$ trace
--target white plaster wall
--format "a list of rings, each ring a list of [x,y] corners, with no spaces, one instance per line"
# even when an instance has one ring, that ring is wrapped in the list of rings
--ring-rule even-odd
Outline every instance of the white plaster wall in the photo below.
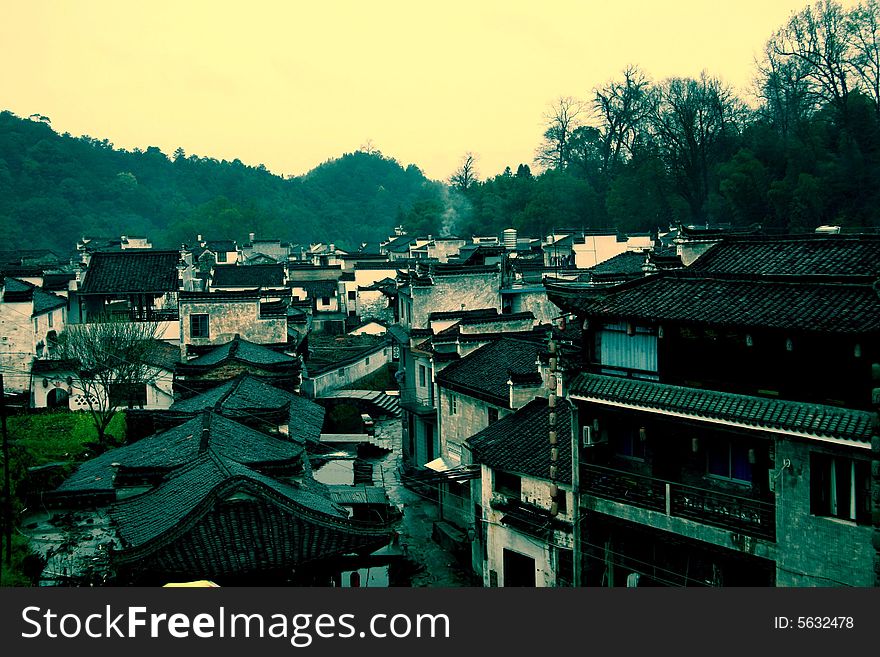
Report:
[[[355,362],[329,371],[313,377],[309,376],[303,382],[303,392],[311,397],[320,397],[322,393],[344,387],[377,370],[389,363],[391,359],[391,346],[386,344]],[[343,373],[340,376],[340,369]]]

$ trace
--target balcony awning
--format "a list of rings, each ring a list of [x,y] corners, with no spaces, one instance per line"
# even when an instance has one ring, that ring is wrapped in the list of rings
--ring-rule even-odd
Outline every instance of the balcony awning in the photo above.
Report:
[[[436,472],[445,472],[457,468],[460,464],[452,462],[440,457],[426,464],[425,467]]]
[[[417,470],[412,474],[411,479],[427,484],[432,484],[456,482],[463,482],[480,477],[480,467],[477,465],[464,465],[439,457],[426,464],[424,470]]]

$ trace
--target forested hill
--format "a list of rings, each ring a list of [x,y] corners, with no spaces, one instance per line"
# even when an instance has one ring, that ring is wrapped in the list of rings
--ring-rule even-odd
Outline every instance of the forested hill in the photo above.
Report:
[[[428,181],[414,164],[404,168],[396,161],[378,153],[354,152],[323,164],[301,177],[285,179],[268,171],[265,167],[187,155],[180,150],[168,156],[156,147],[130,151],[118,149],[106,140],[57,134],[45,118],[20,118],[8,111],[0,113],[0,226],[3,230],[5,248],[50,248],[66,254],[83,235],[147,235],[156,246],[173,247],[192,241],[198,232],[212,238],[246,239],[249,233],[301,243],[331,240],[351,248],[364,241],[384,238],[424,191],[439,184]]]

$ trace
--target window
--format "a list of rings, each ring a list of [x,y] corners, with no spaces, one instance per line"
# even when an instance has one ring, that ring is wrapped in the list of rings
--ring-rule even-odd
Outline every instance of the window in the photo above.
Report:
[[[557,495],[558,511],[561,514],[567,514],[567,495],[565,491],[559,488]]]
[[[39,318],[37,317],[38,318],[34,318],[34,329],[35,333],[39,333]]]
[[[868,461],[862,461],[849,458],[815,453],[810,454],[810,464],[811,514],[819,516],[834,517],[866,524],[870,523],[870,465]]]
[[[330,297],[324,295],[321,299],[321,304],[325,306],[329,306],[330,304]]]
[[[460,462],[461,458],[462,447],[460,443],[452,442],[447,442],[447,450],[450,457],[452,459]]]
[[[624,373],[640,373],[643,378],[655,378],[657,370],[657,336],[653,328],[625,323],[605,324],[595,335],[595,355],[603,367],[603,373],[615,374]]]
[[[226,263],[227,261],[227,253],[222,251],[217,253],[217,262],[220,263]]]
[[[365,360],[365,365],[369,365],[370,363],[370,357],[366,357]]]
[[[419,365],[419,387],[426,387],[426,369],[424,365]]]
[[[190,333],[192,338],[210,338],[209,327],[209,314],[193,314],[190,318]]]
[[[356,299],[356,291],[349,291],[348,294],[348,300],[351,301],[355,301]]]
[[[508,473],[499,471],[495,471],[493,481],[493,490],[507,496],[519,498],[521,495],[521,477]]]
[[[499,413],[498,409],[490,406],[487,410],[488,416],[488,425],[490,425],[497,421],[499,417]]]
[[[645,460],[646,454],[646,442],[644,429],[639,427],[627,427],[619,437],[618,446],[618,453],[622,456],[637,460]]]
[[[458,410],[457,397],[451,394],[449,403],[450,415],[456,415]]]
[[[560,548],[556,548],[557,560],[557,587],[568,587],[573,586],[574,576],[574,568],[573,551],[568,549]]]
[[[338,376],[340,377],[344,377],[345,375],[345,368],[340,368],[337,373]]]
[[[54,311],[52,311],[48,313],[48,327],[52,328],[54,324]]]
[[[749,461],[749,448],[744,444],[727,440],[710,440],[707,451],[707,473],[711,476],[743,482],[752,482],[752,467]]]

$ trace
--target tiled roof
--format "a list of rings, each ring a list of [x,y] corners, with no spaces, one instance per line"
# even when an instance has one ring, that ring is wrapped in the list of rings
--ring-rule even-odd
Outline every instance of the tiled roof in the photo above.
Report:
[[[81,289],[81,294],[165,293],[179,291],[179,275],[177,267],[180,257],[179,251],[161,251],[149,249],[136,249],[117,252],[97,252],[92,255]]]
[[[256,264],[252,265],[222,265],[214,267],[210,286],[217,288],[231,287],[252,288],[284,287],[285,268],[283,264],[269,264],[263,265]]]
[[[5,278],[3,281],[4,293],[3,297],[6,302],[22,302],[33,301],[32,316],[36,316],[56,308],[67,306],[67,299],[46,291],[30,283],[13,278]]]
[[[180,347],[161,340],[155,340],[156,344],[154,350],[148,355],[148,363],[173,372],[180,362],[181,356]]]
[[[582,372],[571,383],[569,390],[572,397],[609,402],[646,410],[682,414],[696,419],[723,420],[748,428],[785,431],[801,434],[807,437],[830,438],[859,443],[870,443],[874,413],[829,406],[776,399],[754,397],[712,390],[698,389]]]
[[[460,325],[498,324],[503,324],[511,322],[521,322],[525,320],[534,320],[536,316],[530,311],[522,311],[524,312],[503,314],[495,316],[485,316],[483,317],[475,315],[464,317],[457,323]]]
[[[735,239],[725,240],[713,246],[693,263],[689,269],[697,271],[771,275],[859,275],[880,276],[880,235],[813,235],[778,238]]]
[[[84,463],[55,491],[59,494],[76,493],[100,490],[112,490],[117,479],[138,473],[153,474],[167,472],[190,463],[207,450],[238,462],[256,466],[294,464],[302,457],[303,447],[295,442],[270,436],[214,413],[204,413],[176,427],[113,450]]]
[[[230,359],[257,365],[269,365],[291,363],[297,363],[298,359],[236,336],[232,341],[222,345],[195,359],[187,361],[186,365],[205,366],[213,366]]]
[[[206,248],[214,252],[229,252],[236,251],[236,242],[233,240],[205,240],[205,248]]]
[[[279,408],[288,404],[293,395],[272,386],[254,377],[245,374],[196,396],[188,399],[175,402],[168,410],[178,412],[197,413],[207,409],[215,409],[219,403],[220,408],[234,410],[266,408]]]
[[[399,236],[392,240],[382,248],[387,251],[398,252],[408,252],[410,244],[416,241],[416,237],[404,236]]]
[[[300,281],[292,280],[287,284],[293,288],[301,288],[306,291],[309,298],[335,297],[338,290],[337,282],[335,280],[313,281]]]
[[[396,291],[397,284],[395,279],[388,277],[382,278],[384,279],[379,280],[368,286],[358,286],[358,290],[363,291],[386,291],[392,293]]]
[[[757,277],[712,275],[684,272],[668,272],[593,292],[564,285],[548,286],[548,294],[556,305],[571,311],[593,316],[652,321],[688,322],[721,326],[753,327],[839,333],[868,333],[880,330],[880,299],[876,286],[865,281],[829,280],[822,277]]]
[[[549,408],[547,399],[538,397],[512,414],[493,423],[467,440],[473,452],[474,461],[496,469],[550,480]],[[558,439],[557,478],[560,483],[571,484],[571,411],[569,403],[560,401],[556,408],[556,428]]]
[[[389,344],[384,336],[376,336],[368,334],[352,335],[324,335],[316,334],[309,337],[309,354],[306,363],[306,369],[310,378],[361,360],[385,348]]]
[[[437,381],[442,387],[460,392],[469,396],[482,397],[507,406],[509,402],[509,387],[508,382],[511,373],[526,374],[537,370],[536,362],[539,354],[544,348],[541,343],[507,338],[501,338],[476,350],[460,360],[449,365],[437,375]]]
[[[283,483],[259,473],[232,460],[206,453],[187,466],[170,474],[163,483],[147,493],[118,503],[111,509],[110,514],[117,526],[126,547],[136,547],[144,544],[171,530],[186,519],[211,493],[222,486],[227,494],[234,492],[228,488],[232,480],[248,483],[250,492],[263,490],[281,496],[288,503],[335,518],[347,518],[347,512],[329,500],[292,485]]]
[[[72,272],[68,273],[45,273],[43,279],[43,288],[48,291],[67,291],[69,287],[69,282],[76,279],[76,274]]]
[[[32,362],[31,369],[31,374],[56,373],[72,373],[78,371],[80,366],[79,361],[71,359],[36,359]]]
[[[191,398],[176,402],[169,408],[169,412],[186,413],[199,413],[206,409],[214,409],[218,406],[226,414],[234,417],[239,414],[249,415],[267,409],[278,409],[289,406],[290,423],[289,430],[291,439],[318,441],[321,431],[325,413],[324,407],[299,395],[284,391],[247,374],[243,374],[232,380],[208,391]]]
[[[46,249],[37,249],[35,250],[4,250],[0,251],[0,265],[17,265],[40,264],[57,263],[61,261],[58,255],[51,251]]]
[[[643,275],[643,266],[647,258],[647,254],[643,251],[625,251],[588,269],[591,275],[598,276],[639,276]]]
[[[434,320],[460,319],[469,318],[491,318],[498,317],[500,312],[495,308],[487,308],[485,309],[433,312],[428,317],[429,321]]]
[[[394,340],[403,345],[409,346],[410,342],[410,336],[405,329],[397,324],[393,324],[388,327],[388,332]]]

